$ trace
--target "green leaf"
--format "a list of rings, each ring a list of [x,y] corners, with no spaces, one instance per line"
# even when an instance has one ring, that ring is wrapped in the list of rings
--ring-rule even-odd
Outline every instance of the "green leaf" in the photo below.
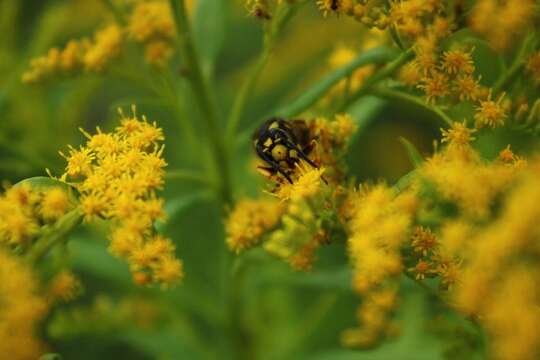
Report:
[[[404,146],[412,163],[416,169],[417,168],[425,161],[421,155],[414,145],[406,139],[402,137],[400,137],[400,141]]]
[[[48,353],[50,354],[45,354],[40,357],[39,360],[62,360],[63,358],[60,354],[54,353]]]
[[[180,215],[183,212],[187,210],[192,206],[198,203],[202,202],[211,198],[211,193],[205,191],[201,191],[196,193],[188,195],[181,196],[169,201],[165,205],[165,212],[168,219],[173,219]],[[164,232],[167,228],[167,222],[156,222],[156,229],[160,232]]]
[[[203,70],[207,73],[211,71],[215,61],[221,50],[225,39],[226,20],[225,18],[227,5],[225,0],[199,0],[196,5],[193,24],[194,40],[202,60]]]
[[[358,68],[362,66],[375,63],[376,64],[383,63],[392,59],[395,55],[395,51],[385,47],[379,47],[367,51],[359,55],[355,60],[331,73],[320,80],[307,90],[295,101],[277,110],[276,115],[284,117],[292,117],[301,113],[314,104],[327,93],[327,91],[341,80],[349,76]]]
[[[32,189],[39,190],[44,190],[53,187],[61,187],[67,190],[72,188],[70,185],[57,179],[41,176],[37,176],[39,177],[35,177],[24,179],[14,185],[14,186],[29,185]]]
[[[403,44],[400,36],[398,32],[397,31],[396,27],[392,25],[389,29],[390,29],[390,34],[393,41],[397,44],[400,49],[404,51],[405,50],[405,46]]]
[[[397,192],[398,193],[399,193],[409,186],[414,178],[415,178],[417,174],[417,170],[413,170],[408,173],[399,179],[393,187]]]

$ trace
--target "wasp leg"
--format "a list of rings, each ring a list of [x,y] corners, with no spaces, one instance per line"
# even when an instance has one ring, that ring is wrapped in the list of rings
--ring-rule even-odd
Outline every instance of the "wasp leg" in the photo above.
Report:
[[[279,172],[281,174],[288,180],[288,182],[292,184],[293,182],[290,177],[281,167],[270,155],[263,151],[263,148],[259,143],[256,147],[257,154],[259,155],[261,159],[268,163],[275,172]]]
[[[298,153],[301,158],[307,162],[313,167],[317,169],[319,168],[313,161],[309,159],[305,153],[295,144],[291,141],[288,134],[284,131],[281,129],[277,128],[270,131],[275,132],[276,132],[282,135],[283,136],[283,140],[285,144],[288,148],[297,150]]]

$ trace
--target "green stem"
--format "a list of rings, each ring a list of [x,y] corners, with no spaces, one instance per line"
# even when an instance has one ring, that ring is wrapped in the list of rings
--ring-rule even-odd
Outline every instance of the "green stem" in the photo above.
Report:
[[[166,172],[165,178],[168,180],[177,180],[190,181],[197,182],[202,184],[209,185],[210,183],[208,178],[202,174],[196,171],[184,169],[176,169],[174,170],[170,170]]]
[[[391,62],[386,65],[382,70],[378,71],[373,75],[367,79],[359,90],[348,99],[344,106],[341,110],[343,110],[355,102],[361,97],[368,93],[372,87],[381,81],[391,76],[404,64],[412,58],[414,53],[412,49],[409,49],[402,53],[396,58]]]
[[[26,258],[31,264],[34,264],[44,256],[56,245],[63,243],[66,239],[67,235],[82,221],[82,214],[79,208],[76,208],[66,214],[61,218],[36,241],[27,255]]]
[[[269,59],[275,46],[275,42],[284,26],[292,16],[294,14],[295,4],[284,4],[280,9],[281,11],[276,14],[266,30],[263,45],[263,49],[255,65],[247,77],[235,99],[227,124],[226,139],[232,139],[237,131],[248,97],[252,94],[257,82]]]
[[[387,48],[382,47],[371,49],[362,53],[350,63],[328,75],[302,94],[298,99],[284,107],[277,110],[275,114],[285,117],[290,117],[298,115],[320,100],[332,87],[343,79],[350,76],[354,71],[363,66],[370,64],[385,62],[392,57],[395,52]],[[344,105],[348,105],[350,101],[346,101]]]
[[[268,61],[271,51],[271,47],[269,42],[265,41],[264,48],[256,64],[243,84],[235,99],[227,124],[226,137],[227,139],[231,139],[237,131],[248,96],[252,94],[257,81]]]
[[[446,114],[440,108],[435,105],[432,105],[428,103],[423,99],[419,97],[403,92],[387,88],[380,87],[376,87],[369,92],[376,96],[388,99],[399,100],[405,101],[419,106],[437,115],[446,125],[451,126],[453,123],[452,119]]]
[[[207,128],[209,140],[215,163],[221,181],[219,191],[222,200],[227,204],[232,203],[231,187],[227,153],[224,140],[221,136],[218,121],[216,106],[212,100],[209,87],[203,75],[198,56],[193,41],[185,4],[185,0],[169,0],[170,5],[173,12],[177,30],[180,53],[184,56],[184,60],[187,73],[187,77],[190,83]]]
[[[127,24],[126,23],[126,19],[124,17],[124,16],[118,7],[114,4],[112,0],[102,0],[106,7],[110,10],[118,24],[123,25]]]
[[[529,51],[529,49],[535,40],[535,34],[531,34],[524,39],[512,64],[508,70],[502,74],[493,87],[493,94],[497,94],[512,83],[515,80],[522,69],[525,63],[525,57]]]

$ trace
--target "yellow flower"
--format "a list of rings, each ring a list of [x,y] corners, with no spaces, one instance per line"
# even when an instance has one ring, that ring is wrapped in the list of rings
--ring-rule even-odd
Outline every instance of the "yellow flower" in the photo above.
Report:
[[[306,163],[302,162],[297,165],[295,174],[296,176],[292,184],[288,183],[285,183],[280,186],[277,193],[277,197],[283,201],[289,200],[296,201],[314,196],[319,192],[324,185],[324,181],[322,177],[325,170],[324,168],[314,168]]]
[[[461,276],[461,268],[458,262],[453,261],[448,262],[442,262],[438,264],[435,270],[436,274],[441,277],[441,282],[442,286],[446,289],[451,289],[459,280]]]
[[[515,171],[503,164],[491,164],[483,162],[477,153],[469,146],[463,145],[461,146],[449,146],[442,152],[436,154],[426,162],[420,170],[420,174],[435,185],[438,192],[445,199],[455,202],[463,213],[474,218],[484,218],[490,214],[491,208],[497,194],[508,186],[515,177]]]
[[[153,268],[154,274],[156,281],[166,286],[176,283],[182,279],[184,275],[183,269],[183,265],[181,261],[172,256],[166,256],[161,258],[157,265]]]
[[[80,205],[86,221],[90,221],[97,217],[112,220],[114,224],[110,238],[111,242],[109,249],[114,255],[124,258],[130,263],[134,278],[138,283],[165,282],[169,285],[171,281],[181,278],[181,269],[174,275],[174,247],[169,241],[156,236],[153,224],[156,220],[164,220],[163,200],[156,196],[156,191],[162,187],[164,179],[164,168],[167,164],[163,159],[163,132],[154,122],[150,122],[143,116],[140,121],[133,106],[133,115],[127,116],[120,110],[121,122],[114,133],[103,133],[99,128],[94,136],[83,131],[88,142],[78,150],[71,149],[65,174],[61,177],[66,180],[74,176],[78,181],[73,184],[81,192]],[[162,261],[166,266],[162,270]]]
[[[466,125],[466,121],[462,122],[464,123],[454,122],[450,129],[441,129],[442,135],[443,136],[441,142],[443,143],[447,142],[451,146],[466,146],[471,142],[475,140],[473,135],[476,131],[476,129],[469,129]]]
[[[430,77],[426,77],[422,79],[422,84],[416,86],[421,89],[425,92],[426,96],[428,102],[433,102],[437,99],[448,95],[449,93],[449,80],[445,74],[438,72],[433,72]]]
[[[109,62],[120,54],[121,47],[123,39],[122,29],[115,25],[109,25],[109,26],[97,32],[94,36],[94,40],[90,47],[87,50],[83,58],[83,62],[86,70],[98,72],[102,72]]]
[[[480,105],[476,109],[475,118],[477,127],[488,126],[495,127],[503,125],[507,117],[506,111],[505,110],[501,103],[504,97],[503,93],[495,102],[491,98],[492,94],[490,93],[487,99],[483,101],[480,101]]]
[[[416,280],[421,280],[425,279],[426,275],[430,274],[432,270],[432,268],[431,264],[423,260],[419,260],[415,267],[409,268],[408,271],[413,272],[415,275]]]
[[[80,199],[81,207],[86,221],[90,221],[95,220],[96,217],[103,217],[109,205],[106,197],[95,193],[91,193],[87,195],[82,195]]]
[[[164,67],[172,56],[174,51],[172,45],[167,42],[163,41],[152,41],[146,45],[144,51],[145,61],[150,64],[159,67]]]
[[[69,197],[66,191],[59,187],[53,187],[53,188],[46,190],[44,194],[42,199],[40,211],[43,218],[47,220],[56,220],[65,214],[69,209],[71,204],[70,203]]]
[[[129,35],[137,41],[140,42],[146,42],[150,40],[161,39],[170,39],[174,38],[175,34],[174,22],[172,16],[169,5],[166,1],[158,0],[151,0],[153,1],[138,2],[135,6],[129,20],[128,29]]]
[[[4,243],[16,245],[27,244],[30,240],[39,231],[39,220],[35,215],[35,211],[34,207],[39,200],[39,195],[28,186],[23,185],[10,188],[0,198],[0,243]]]
[[[425,257],[429,252],[433,251],[436,246],[438,242],[436,236],[432,233],[430,229],[426,229],[420,226],[417,226],[412,237],[412,246],[415,252],[421,253]]]
[[[533,22],[536,13],[535,8],[536,5],[534,0],[508,0],[504,1],[490,0],[480,0],[475,3],[468,19],[470,27],[472,30],[484,36],[493,48],[497,50],[502,51],[511,46],[514,39],[525,32],[528,26]]]
[[[262,236],[277,224],[284,210],[284,206],[277,201],[267,200],[249,200],[245,199],[238,202],[229,216],[225,225],[226,237],[226,242],[230,249],[238,253],[254,245],[261,240]]]
[[[95,154],[92,153],[90,149],[84,148],[77,150],[70,146],[69,149],[69,155],[64,155],[61,151],[60,153],[68,162],[66,169],[66,175],[71,177],[88,176],[91,172],[91,163],[95,158]]]
[[[56,274],[49,285],[48,294],[53,301],[60,301],[67,302],[71,301],[77,297],[82,291],[82,285],[76,276],[72,272],[68,271],[63,271],[57,274]]]
[[[460,101],[469,100],[476,101],[480,94],[480,86],[477,79],[476,81],[470,74],[465,76],[460,76],[456,78],[453,82],[454,86],[454,91],[458,96]]]
[[[328,240],[328,235],[326,231],[320,227],[320,223],[312,207],[303,202],[289,202],[286,211],[281,217],[281,227],[270,234],[263,247],[267,252],[271,254],[287,261],[294,270],[305,271],[311,270],[315,257],[315,252],[322,244]]]
[[[470,74],[474,71],[474,67],[470,52],[469,54],[461,50],[454,50],[452,51],[448,51],[443,54],[443,61],[441,67],[445,72],[451,75],[462,73],[465,74]]]
[[[40,322],[46,314],[47,308],[46,301],[38,295],[38,284],[34,275],[29,267],[4,250],[0,248],[0,304],[0,339],[0,352],[10,359],[21,360],[39,358],[45,350],[44,344],[36,337],[39,332]]]
[[[420,73],[418,70],[417,63],[413,61],[411,61],[403,66],[400,70],[399,74],[399,78],[405,85],[410,86],[416,85],[421,79],[422,78]]]

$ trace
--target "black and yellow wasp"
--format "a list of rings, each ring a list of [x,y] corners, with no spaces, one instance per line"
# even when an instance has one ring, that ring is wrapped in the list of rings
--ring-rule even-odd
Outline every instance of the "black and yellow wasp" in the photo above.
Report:
[[[269,174],[274,175],[280,172],[291,184],[292,182],[290,175],[294,172],[295,166],[301,159],[305,161],[313,167],[318,168],[318,165],[308,158],[314,146],[314,138],[310,129],[304,120],[292,120],[288,121],[282,118],[270,118],[261,125],[255,132],[253,136],[254,149],[260,158],[270,166],[260,166],[259,169]]]

